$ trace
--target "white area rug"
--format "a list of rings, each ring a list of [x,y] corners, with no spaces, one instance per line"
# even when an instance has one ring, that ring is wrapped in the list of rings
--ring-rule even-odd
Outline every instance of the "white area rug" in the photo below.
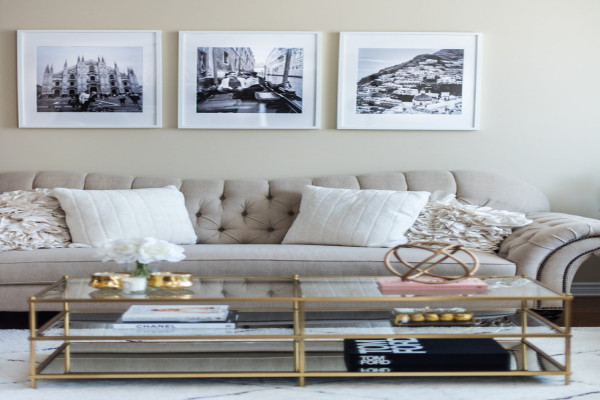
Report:
[[[563,399],[590,400],[600,400],[600,328],[573,328],[574,338],[572,344],[572,383],[566,386],[562,376],[530,377],[451,378],[421,378],[307,379],[307,387],[298,387],[294,379],[192,379],[80,380],[39,380],[37,389],[29,389],[28,370],[28,332],[23,330],[0,330],[0,399],[5,400],[121,400],[155,400],[245,399],[310,400],[382,400],[386,399],[469,400],[559,400]],[[55,343],[48,342],[38,346],[38,351],[48,353]],[[557,342],[556,350],[552,355],[560,359],[563,349]]]

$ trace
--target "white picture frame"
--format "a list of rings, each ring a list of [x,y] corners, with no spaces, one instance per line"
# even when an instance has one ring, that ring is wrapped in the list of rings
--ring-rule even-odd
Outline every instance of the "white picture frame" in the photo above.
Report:
[[[162,63],[161,30],[17,30],[18,98],[19,128],[162,128]],[[83,98],[79,103],[79,96],[87,90],[92,98],[92,102]]]
[[[224,31],[179,31],[179,79],[178,102],[178,128],[186,129],[320,129],[321,111],[321,54],[322,38],[320,32]],[[235,83],[236,87],[229,87],[230,81]],[[284,85],[284,81],[292,82]]]
[[[479,130],[479,118],[481,83],[481,33],[412,33],[390,32],[341,32],[340,36],[337,129],[434,130]]]

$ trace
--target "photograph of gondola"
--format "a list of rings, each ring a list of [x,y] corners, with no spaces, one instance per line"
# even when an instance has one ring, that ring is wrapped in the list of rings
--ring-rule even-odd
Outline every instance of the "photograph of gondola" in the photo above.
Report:
[[[319,124],[320,84],[320,48],[321,38],[319,33],[299,32],[180,32],[180,93],[179,128],[190,128],[297,129],[316,128]]]
[[[197,113],[302,113],[303,48],[240,47],[198,47],[198,62]]]

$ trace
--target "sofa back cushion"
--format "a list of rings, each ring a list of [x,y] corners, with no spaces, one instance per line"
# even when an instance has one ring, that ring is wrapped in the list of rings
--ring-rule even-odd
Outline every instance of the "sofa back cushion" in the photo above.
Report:
[[[184,197],[180,191],[172,185],[162,188],[154,188],[115,190],[87,190],[64,188],[57,188],[53,191],[66,215],[66,220],[73,242],[98,247],[103,246],[108,240],[123,239],[133,239],[149,237],[164,240],[176,244],[195,244],[196,236],[184,203]]]
[[[496,209],[522,212],[549,211],[549,204],[545,195],[535,187],[523,181],[491,173],[478,171],[421,171],[378,173],[354,176],[329,176],[313,178],[289,178],[269,180],[255,179],[226,180],[208,179],[147,178],[128,175],[117,175],[77,172],[42,171],[38,172],[18,172],[0,173],[0,192],[41,188],[63,187],[91,190],[148,188],[174,185],[184,194],[186,207],[198,239],[198,243],[247,243],[251,244],[280,243],[293,223],[299,211],[302,189],[307,185],[335,188],[425,191],[429,192],[442,191],[455,194],[457,199],[474,205],[491,207]]]
[[[413,224],[429,199],[430,193],[421,191],[362,190],[327,188],[309,185],[303,189],[299,214],[282,242],[288,244],[315,244],[369,247],[392,247],[408,242],[405,233]]]

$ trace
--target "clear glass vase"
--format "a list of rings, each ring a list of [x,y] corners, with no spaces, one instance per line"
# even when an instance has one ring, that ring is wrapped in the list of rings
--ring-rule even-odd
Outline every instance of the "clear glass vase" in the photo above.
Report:
[[[149,267],[149,264],[145,264],[138,262],[136,262],[136,267],[133,273],[134,278],[135,277],[144,277],[149,280],[151,272],[152,272]]]

